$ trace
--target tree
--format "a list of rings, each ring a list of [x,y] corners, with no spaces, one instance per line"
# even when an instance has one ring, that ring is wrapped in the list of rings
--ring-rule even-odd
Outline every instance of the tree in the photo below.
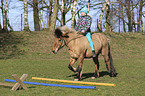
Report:
[[[105,15],[106,19],[106,31],[111,31],[110,16],[110,0],[105,0],[106,4],[106,17]]]
[[[52,32],[55,30],[56,21],[57,17],[59,4],[59,0],[55,0],[54,7],[53,14],[51,22],[51,25],[49,31]]]
[[[0,32],[2,32],[1,21],[0,23]]]
[[[2,31],[1,21],[1,17],[0,20],[0,34]]]
[[[65,25],[65,12],[66,0],[62,0],[62,12],[61,21],[61,25]]]
[[[10,24],[9,21],[8,15],[9,11],[8,2],[7,0],[1,0],[2,8],[1,6],[2,11],[3,23],[3,32],[8,32],[8,26],[10,29],[10,31],[13,31],[13,29]]]
[[[53,0],[49,0],[49,18],[47,20],[47,26],[49,26],[50,28],[51,23],[49,22],[51,21],[52,9]],[[48,27],[47,27],[47,28],[48,28]]]
[[[8,9],[9,9],[8,5],[8,1],[6,0],[6,14],[5,12],[6,16],[6,23],[10,29],[10,31],[13,31],[13,29],[10,24],[9,22],[8,13]]]
[[[40,22],[39,17],[38,4],[38,0],[33,0],[33,10],[34,14],[33,12],[34,20],[34,27],[35,31],[40,31],[40,27],[39,20]]]
[[[139,22],[138,26],[138,30],[136,31],[140,32],[142,28],[142,33],[143,31],[143,24],[142,17],[143,13],[142,12],[143,4],[143,0],[140,0],[139,6],[140,4],[139,9],[139,16],[138,14],[139,17],[138,22]]]
[[[70,11],[71,5],[71,0],[70,1],[64,0],[62,0],[62,5],[59,5],[59,10],[61,14],[59,15],[61,15],[61,19],[60,20],[57,16],[57,20],[60,22],[61,26],[66,25],[66,23],[70,21],[71,19],[71,15],[70,17],[69,15],[70,19],[66,20],[66,16],[69,11]]]
[[[72,16],[71,23],[71,28],[73,29],[75,25],[75,21],[76,11],[76,6],[78,9],[78,4],[77,0],[74,0],[74,2],[72,2],[71,7],[71,12]]]
[[[97,30],[100,32],[102,32],[102,20],[104,11],[106,7],[106,2],[105,2],[102,8],[102,10],[100,14],[99,19]]]
[[[38,4],[39,4],[38,0],[28,0],[27,3],[29,5],[33,8],[33,12],[34,26],[34,30],[36,31],[40,31],[40,22],[39,15]],[[18,1],[23,1],[24,3],[24,0],[20,0]],[[28,9],[27,8],[27,10],[28,10]],[[26,25],[27,25],[27,24],[26,23]]]
[[[4,0],[1,0],[2,7],[2,11],[3,23],[3,29],[4,31],[8,31],[7,27],[6,18],[6,13],[4,4]]]
[[[24,31],[30,31],[28,21],[28,11],[27,4],[27,0],[24,0]]]
[[[47,13],[46,11],[47,15],[47,28],[48,30],[51,24],[52,9],[53,1],[53,0],[49,0],[49,7],[45,1],[43,1],[44,3],[47,7],[46,6],[47,9]]]

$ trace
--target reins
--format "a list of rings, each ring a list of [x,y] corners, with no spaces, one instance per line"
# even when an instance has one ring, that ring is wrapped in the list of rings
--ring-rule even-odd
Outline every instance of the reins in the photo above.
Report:
[[[59,48],[60,49],[65,45],[66,45],[66,43],[64,39],[65,38],[60,39],[62,40],[61,44]],[[62,47],[63,42],[63,40],[65,44],[63,45]]]
[[[70,40],[66,43],[66,40],[65,42],[64,37],[60,40],[62,40],[60,47],[61,48],[66,45],[66,46],[72,41],[79,38],[83,37],[85,36],[76,35],[79,37],[75,37]],[[106,37],[108,36],[97,34],[93,34],[96,35]],[[62,47],[62,45],[64,41],[64,45]],[[99,39],[97,40],[100,42],[101,42]]]
[[[73,40],[83,37],[84,36],[81,36],[77,35],[80,37],[76,37],[68,41],[66,45],[68,44]]]

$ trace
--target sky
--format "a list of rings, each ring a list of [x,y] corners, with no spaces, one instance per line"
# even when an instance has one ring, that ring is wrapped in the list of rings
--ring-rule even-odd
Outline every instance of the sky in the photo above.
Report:
[[[20,31],[21,29],[21,13],[22,15],[22,20],[23,18],[24,16],[23,2],[21,1],[15,0],[11,0],[11,2],[9,6],[9,19],[10,23],[12,26],[15,32],[16,31]],[[31,31],[34,31],[33,14],[33,9],[31,8],[29,8],[28,17],[29,27]],[[91,29],[95,29],[91,31],[96,31],[97,21],[97,20],[99,17],[99,15],[97,16],[97,12],[95,12],[96,14],[95,13],[94,15],[94,11],[90,11],[90,14],[88,15],[94,16],[93,19],[92,26],[91,24]],[[68,13],[66,17],[66,19],[67,21],[70,17],[71,13]],[[71,21],[67,23],[67,26],[70,27],[71,25]],[[1,24],[2,25],[3,25],[2,22],[2,14],[0,14],[1,20],[0,18]],[[22,21],[22,30],[24,27],[24,21],[23,19]],[[57,21],[56,26],[60,26],[59,25]],[[45,17],[43,17],[45,22],[46,23]],[[78,19],[76,15],[76,20]],[[82,6],[79,6],[80,9]]]
[[[9,19],[10,23],[12,26],[15,32],[16,31],[21,31],[21,13],[22,15],[22,31],[24,27],[24,22],[23,18],[24,16],[23,12],[24,14],[23,3],[22,1],[15,0],[11,0],[11,3],[9,5]],[[96,31],[97,29],[96,30],[97,23],[97,19],[99,19],[99,16],[101,11],[92,10],[92,12],[91,10],[89,14],[92,18],[93,20],[91,27],[92,32],[93,31]],[[33,9],[31,8],[29,8],[28,17],[29,27],[31,31],[34,31],[33,14]],[[1,15],[0,13],[0,17],[1,25],[3,25],[2,22],[2,13]],[[70,19],[69,18],[71,14],[70,12],[66,17],[66,19]],[[71,26],[71,22],[70,22],[66,24],[68,25],[66,26],[70,27]],[[46,23],[45,15],[43,18],[44,18],[44,22]],[[59,26],[58,22],[57,21],[56,26]],[[143,11],[145,11],[145,8],[143,8]],[[143,19],[145,23],[145,18],[143,18]],[[76,15],[76,20],[78,19]],[[79,6],[80,9],[82,6]],[[145,27],[145,24],[144,25]],[[145,29],[144,30],[145,32]],[[1,13],[1,11],[0,12]]]

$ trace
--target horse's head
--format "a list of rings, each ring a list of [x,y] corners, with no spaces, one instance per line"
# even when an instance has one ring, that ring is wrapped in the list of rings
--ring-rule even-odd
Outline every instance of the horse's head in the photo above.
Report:
[[[60,49],[65,45],[67,37],[68,38],[69,38],[68,34],[71,33],[75,33],[77,32],[73,29],[67,27],[67,26],[63,26],[61,27],[56,29],[54,35],[55,33],[54,38],[55,36],[54,41],[54,42],[52,50],[53,53],[57,53],[59,49]]]
[[[57,53],[59,49],[60,49],[65,45],[64,36],[66,36],[66,35],[63,31],[62,32],[60,28],[58,28],[55,30],[54,41],[54,42],[52,50],[53,53]]]

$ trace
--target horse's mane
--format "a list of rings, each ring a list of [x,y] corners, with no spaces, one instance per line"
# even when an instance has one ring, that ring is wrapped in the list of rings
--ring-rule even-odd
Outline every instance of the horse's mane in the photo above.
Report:
[[[62,26],[61,28],[60,26],[60,30],[66,33],[77,33],[75,30],[70,28],[66,26]]]
[[[63,36],[63,34],[67,34],[71,33],[76,34],[77,32],[73,29],[70,28],[66,26],[61,26],[63,27],[57,28],[55,30],[55,35],[58,39],[59,38]]]

